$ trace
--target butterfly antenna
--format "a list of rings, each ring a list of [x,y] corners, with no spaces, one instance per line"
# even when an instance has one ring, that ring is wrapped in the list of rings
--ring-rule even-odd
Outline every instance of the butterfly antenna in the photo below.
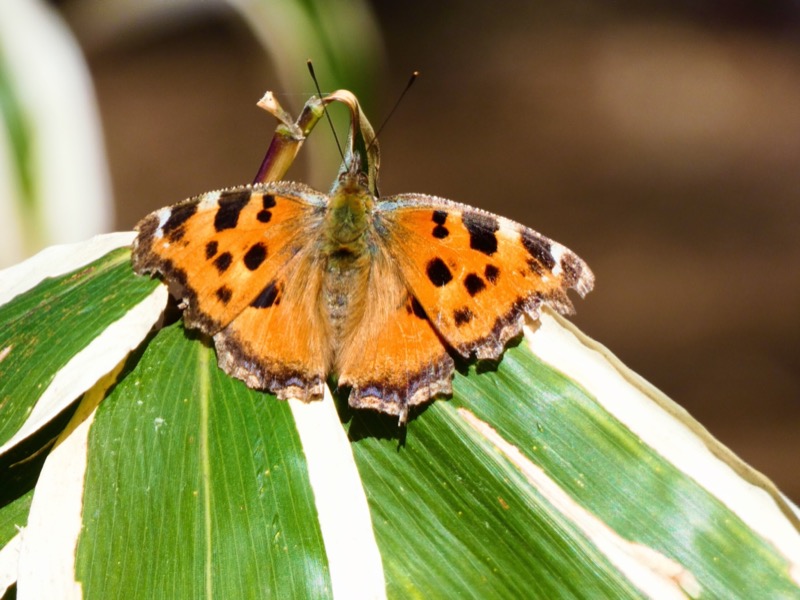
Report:
[[[332,131],[338,150],[343,161],[345,160],[344,153],[330,115],[325,104],[323,104],[323,110]],[[308,58],[307,62],[307,66],[311,77],[315,85],[319,98],[322,99],[323,95],[315,73],[312,61]]]
[[[420,71],[413,71],[405,87],[399,96],[393,107],[376,132],[374,137],[367,150],[369,150],[376,142],[379,136],[397,109],[406,94],[420,75]]]

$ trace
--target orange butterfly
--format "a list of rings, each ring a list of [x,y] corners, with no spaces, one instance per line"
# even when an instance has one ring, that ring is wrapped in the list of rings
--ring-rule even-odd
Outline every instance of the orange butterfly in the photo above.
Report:
[[[406,194],[382,199],[376,194],[377,144],[353,97],[353,130],[342,171],[327,195],[301,184],[281,181],[210,192],[149,214],[136,226],[139,233],[133,248],[133,266],[138,273],[160,273],[185,306],[184,323],[214,337],[220,368],[253,388],[269,390],[281,398],[320,399],[329,374],[337,373],[339,386],[350,386],[350,406],[378,410],[406,420],[410,408],[452,391],[453,352],[466,358],[499,359],[507,342],[520,333],[526,314],[535,319],[543,303],[562,313],[573,312],[566,290],[573,288],[583,297],[593,287],[593,276],[587,265],[570,250],[530,229],[489,212],[433,196]],[[360,135],[362,152],[355,150]]]

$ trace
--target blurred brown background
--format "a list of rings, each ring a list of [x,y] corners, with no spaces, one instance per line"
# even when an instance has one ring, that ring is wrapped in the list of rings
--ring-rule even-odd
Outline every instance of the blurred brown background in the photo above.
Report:
[[[795,467],[800,426],[800,6],[796,2],[604,2],[585,0],[540,7],[532,3],[374,3],[384,38],[386,62],[380,79],[355,93],[376,95],[369,117],[378,124],[414,68],[423,75],[382,136],[382,193],[423,192],[473,204],[518,220],[571,247],[590,263],[597,277],[596,290],[578,305],[577,326],[682,405],[743,458],[769,476],[793,499],[800,500],[800,478]],[[282,89],[269,58],[235,11],[222,4],[179,18],[97,34],[77,0],[57,2],[87,54],[101,109],[117,204],[119,229],[129,229],[147,212],[203,191],[251,181],[268,143],[275,123],[254,105],[265,89],[274,89],[293,111],[314,91],[311,82],[301,89]],[[308,183],[327,189],[336,167]],[[317,132],[311,143],[330,144],[330,134]],[[290,175],[306,178],[301,167]]]

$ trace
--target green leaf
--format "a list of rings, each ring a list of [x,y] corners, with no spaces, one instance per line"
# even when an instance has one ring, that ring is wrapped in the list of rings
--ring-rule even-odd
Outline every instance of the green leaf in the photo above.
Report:
[[[611,597],[637,595],[609,557],[599,557],[591,544],[604,547],[603,536],[623,548],[628,557],[638,560],[642,568],[675,580],[676,588],[693,595],[700,591],[709,597],[756,597],[768,590],[773,596],[796,597],[800,594],[791,572],[792,564],[715,497],[660,456],[605,411],[587,392],[537,358],[525,345],[508,351],[497,370],[477,375],[474,368],[456,378],[453,401],[436,403],[410,425],[405,446],[398,448],[395,440],[385,439],[392,431],[359,414],[350,426],[358,462],[370,500],[391,592],[401,598],[423,588],[457,590],[457,596],[493,597],[581,595]],[[588,515],[608,528],[599,536]],[[534,479],[526,475],[534,465],[545,476]],[[571,501],[581,507],[559,508]],[[550,484],[558,493],[544,494]]]
[[[447,590],[452,597],[497,598],[541,597],[640,597],[634,588],[570,521],[553,509],[533,487],[487,443],[471,433],[451,403],[439,402],[410,424],[403,446],[391,438],[392,430],[376,424],[365,425],[366,417],[356,415],[349,431],[362,438],[354,443],[357,460],[370,501],[376,532],[384,559],[389,597],[400,598],[417,596],[424,590]]]
[[[33,489],[11,501],[0,508],[0,596],[5,597],[4,593],[17,580],[17,567],[19,556],[19,551],[22,541],[20,531],[27,521],[28,514],[33,494]]]
[[[12,501],[7,504],[0,509],[0,547],[6,544],[18,533],[19,529],[25,525],[33,494],[32,490],[27,493]]]
[[[129,350],[139,344],[158,316],[166,298],[163,288],[157,295],[155,306],[140,317],[134,308],[156,292],[159,284],[152,279],[135,277],[130,268],[130,249],[124,248],[111,252],[71,272],[45,279],[34,288],[18,295],[0,307],[0,321],[5,325],[0,332],[0,352],[2,368],[0,375],[0,436],[0,455],[14,442],[43,426],[124,357]],[[2,278],[3,284],[25,286],[7,271]],[[133,318],[136,331],[129,334],[124,316]],[[40,264],[36,257],[30,264]]]
[[[304,459],[289,406],[251,390],[218,370],[213,351],[205,343],[187,338],[179,324],[163,329],[124,375],[98,409],[89,437],[83,529],[79,544],[76,575],[88,597],[107,597],[118,590],[126,590],[126,597],[260,597],[285,594],[289,590],[299,597],[320,597],[330,593],[327,563]]]

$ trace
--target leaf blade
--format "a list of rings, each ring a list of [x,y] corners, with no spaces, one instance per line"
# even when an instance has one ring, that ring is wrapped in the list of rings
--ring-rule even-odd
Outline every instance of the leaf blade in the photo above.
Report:
[[[74,271],[44,280],[0,307],[0,321],[6,325],[0,332],[0,349],[3,355],[0,379],[0,441],[3,453],[20,440],[24,426],[26,436],[46,423],[113,367],[133,347],[139,344],[159,316],[168,296],[155,280],[135,276],[130,267],[128,247],[110,252]],[[90,352],[92,361],[77,356],[83,351]],[[150,303],[142,305],[149,297]]]
[[[84,510],[86,530],[79,543],[78,574],[87,594],[100,596],[124,588],[136,598],[164,594],[184,596],[211,593],[225,598],[290,591],[325,597],[330,590],[327,562],[305,469],[305,462],[288,405],[248,389],[216,368],[212,350],[201,342],[188,340],[180,326],[164,328],[100,408],[91,435]],[[125,456],[125,447],[145,448],[148,459]],[[152,548],[152,555],[144,557],[120,540],[135,540],[136,547]],[[97,556],[125,557],[121,566],[92,559]],[[105,493],[111,483],[120,487],[122,495]],[[113,512],[113,518],[94,517]],[[207,438],[204,443],[202,429],[207,426]]]

